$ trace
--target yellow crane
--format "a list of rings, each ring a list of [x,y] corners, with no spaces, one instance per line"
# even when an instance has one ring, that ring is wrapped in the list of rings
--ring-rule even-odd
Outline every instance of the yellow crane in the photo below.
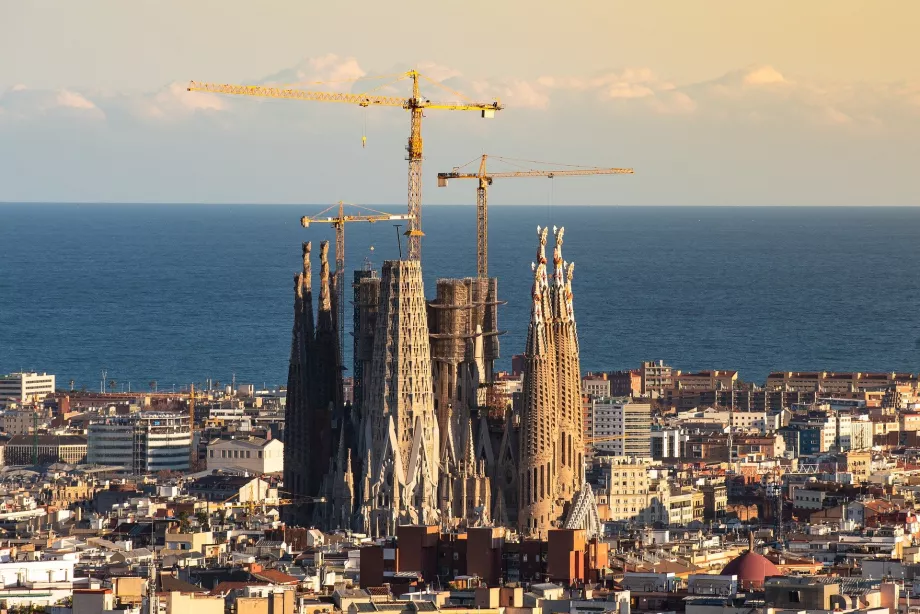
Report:
[[[362,107],[377,106],[400,107],[410,112],[410,134],[407,145],[408,158],[408,202],[409,228],[405,233],[408,237],[408,259],[421,259],[421,238],[424,234],[421,229],[421,203],[423,144],[421,133],[422,118],[424,110],[480,111],[483,118],[493,118],[495,112],[504,108],[498,100],[486,103],[470,101],[460,94],[413,70],[397,75],[396,81],[408,79],[412,81],[412,92],[409,98],[375,95],[368,93],[334,93],[260,86],[219,84],[193,81],[187,86],[188,91],[323,102],[334,102],[358,105]],[[419,84],[421,78],[458,96],[463,100],[451,102],[434,102],[421,95]]]
[[[473,173],[460,172],[474,160],[460,167],[456,167],[450,172],[438,173],[438,187],[447,187],[449,179],[475,179],[479,181],[477,192],[477,275],[481,278],[488,278],[488,210],[487,199],[488,187],[495,178],[530,177],[544,177],[598,175],[625,174],[634,174],[633,168],[623,168],[580,167],[569,164],[567,169],[549,170],[525,170],[505,172],[487,172],[486,166],[488,155],[481,155],[479,172]],[[538,162],[493,156],[496,159],[515,164],[522,162],[542,164]]]
[[[344,210],[345,204],[340,201],[337,205],[333,205],[312,216],[302,216],[301,221],[302,227],[306,228],[315,223],[330,223],[335,231],[336,242],[335,246],[336,282],[336,293],[338,316],[338,325],[340,341],[340,352],[344,353],[345,343],[345,302],[344,298],[345,240],[345,224],[351,222],[366,222],[373,223],[381,221],[411,220],[411,216],[404,214],[391,214],[356,205],[348,205],[369,212],[369,214],[357,215],[346,215]],[[331,216],[326,214],[337,206],[337,215]]]

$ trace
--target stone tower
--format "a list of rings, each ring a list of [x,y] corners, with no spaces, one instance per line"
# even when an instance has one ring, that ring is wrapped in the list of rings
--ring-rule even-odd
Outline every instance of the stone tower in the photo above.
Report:
[[[584,444],[579,349],[572,302],[571,276],[574,265],[565,263],[562,256],[564,228],[554,229],[555,245],[553,254],[552,319],[553,342],[556,356],[556,371],[558,413],[557,468],[557,496],[564,501],[569,502],[580,489],[583,476],[583,464]]]
[[[373,342],[373,354],[369,373],[365,373],[367,388],[365,403],[366,414],[364,440],[370,442],[369,453],[363,472],[365,476],[361,515],[367,531],[374,535],[393,535],[398,524],[436,524],[439,520],[437,495],[438,483],[438,449],[439,433],[433,398],[431,377],[432,373],[425,300],[420,262],[416,260],[384,261],[380,282],[380,296]]]
[[[557,361],[551,322],[552,309],[547,279],[545,249],[547,230],[538,228],[539,245],[536,264],[532,265],[534,273],[531,317],[525,351],[525,366],[522,390],[521,429],[519,448],[519,504],[518,523],[521,533],[528,537],[546,537],[548,529],[553,528],[561,513],[556,504],[557,477],[558,393],[555,374]]]
[[[308,439],[312,394],[310,377],[313,367],[313,337],[314,333],[312,304],[311,243],[303,243],[303,270],[295,276],[294,322],[287,388],[285,425],[284,483],[287,489],[295,495],[313,495],[320,484],[310,484],[310,459],[308,455]],[[293,525],[309,524],[310,516],[308,509],[302,505],[294,505],[285,507],[285,521]]]

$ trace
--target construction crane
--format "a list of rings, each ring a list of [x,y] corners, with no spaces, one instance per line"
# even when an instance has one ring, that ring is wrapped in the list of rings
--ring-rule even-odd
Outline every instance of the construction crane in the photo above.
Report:
[[[336,240],[335,249],[335,264],[336,294],[340,343],[340,352],[344,352],[345,344],[345,302],[344,298],[345,242],[345,224],[349,222],[365,222],[374,223],[379,221],[402,220],[410,220],[411,216],[404,214],[391,214],[356,205],[348,205],[371,213],[360,215],[345,215],[344,208],[346,204],[340,201],[337,205],[333,205],[312,216],[305,216],[301,218],[301,225],[306,229],[313,223],[330,223],[335,231]],[[336,206],[338,207],[337,215],[333,217],[326,214]]]
[[[187,91],[286,99],[354,104],[364,107],[375,106],[400,107],[410,112],[410,134],[407,145],[408,158],[408,205],[409,223],[407,233],[409,245],[408,259],[421,259],[421,239],[424,235],[421,229],[421,203],[423,144],[421,129],[424,110],[480,111],[483,118],[493,118],[495,112],[504,108],[498,100],[486,103],[470,101],[464,96],[414,70],[397,75],[396,82],[408,79],[412,81],[412,92],[409,98],[373,95],[368,92],[359,94],[321,92],[265,86],[230,85],[191,81]],[[434,102],[421,95],[419,84],[421,78],[463,99],[452,102]],[[379,89],[387,84],[373,89]]]
[[[438,187],[447,187],[449,179],[475,179],[479,181],[477,192],[477,274],[479,278],[488,278],[488,212],[487,199],[488,187],[495,178],[530,177],[582,176],[589,175],[634,174],[633,168],[623,168],[582,167],[571,165],[560,165],[568,168],[555,170],[534,170],[524,169],[517,171],[489,173],[486,168],[488,155],[483,154],[480,160],[479,171],[475,173],[460,172],[463,168],[472,164],[475,160],[445,173],[438,173]],[[493,158],[518,166],[521,162],[528,163],[545,164],[540,162],[493,156]]]

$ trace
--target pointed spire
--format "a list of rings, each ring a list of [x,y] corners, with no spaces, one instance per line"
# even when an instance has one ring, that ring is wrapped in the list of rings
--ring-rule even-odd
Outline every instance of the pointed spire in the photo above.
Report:
[[[320,245],[320,291],[319,308],[320,312],[332,310],[330,284],[330,275],[328,257],[328,241],[323,241]]]
[[[565,289],[565,306],[568,320],[574,323],[575,319],[574,314],[573,301],[572,282],[575,263],[571,262],[566,265],[567,269],[566,271],[567,275]],[[577,335],[575,338],[577,344]]]
[[[303,273],[305,282],[309,287],[312,283],[310,254],[311,256],[312,242],[302,242]]]
[[[303,268],[302,283],[303,288],[302,293],[304,299],[302,307],[304,315],[303,323],[305,334],[305,344],[310,345],[313,339],[314,331],[312,282],[311,252],[312,248],[312,242],[303,242],[302,247]]]
[[[339,439],[337,451],[336,466],[335,468],[337,472],[343,471],[345,462],[345,452],[346,448],[345,441],[345,430],[344,425],[340,425],[339,432]],[[349,447],[348,452],[350,459],[350,449]]]
[[[558,228],[554,227],[555,237],[555,245],[553,253],[553,273],[554,281],[552,291],[553,318],[557,321],[563,322],[567,321],[567,314],[565,296],[566,291],[565,270],[564,261],[562,255],[562,248],[564,232],[564,227]]]
[[[476,472],[475,459],[474,438],[473,433],[472,420],[467,420],[467,433],[466,435],[467,443],[464,456],[464,470],[467,476],[471,476]]]

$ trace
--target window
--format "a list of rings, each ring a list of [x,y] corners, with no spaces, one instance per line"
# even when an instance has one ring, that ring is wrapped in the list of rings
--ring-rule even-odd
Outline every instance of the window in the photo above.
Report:
[[[260,451],[258,453],[258,458],[262,459],[263,457],[263,453],[264,452]]]
[[[794,591],[789,591],[789,603],[801,603],[801,596],[800,591]]]
[[[210,458],[214,458],[215,456],[215,452],[214,450],[210,450],[209,452],[209,456]]]
[[[248,460],[251,456],[251,452],[247,450],[246,453],[246,457]]]

